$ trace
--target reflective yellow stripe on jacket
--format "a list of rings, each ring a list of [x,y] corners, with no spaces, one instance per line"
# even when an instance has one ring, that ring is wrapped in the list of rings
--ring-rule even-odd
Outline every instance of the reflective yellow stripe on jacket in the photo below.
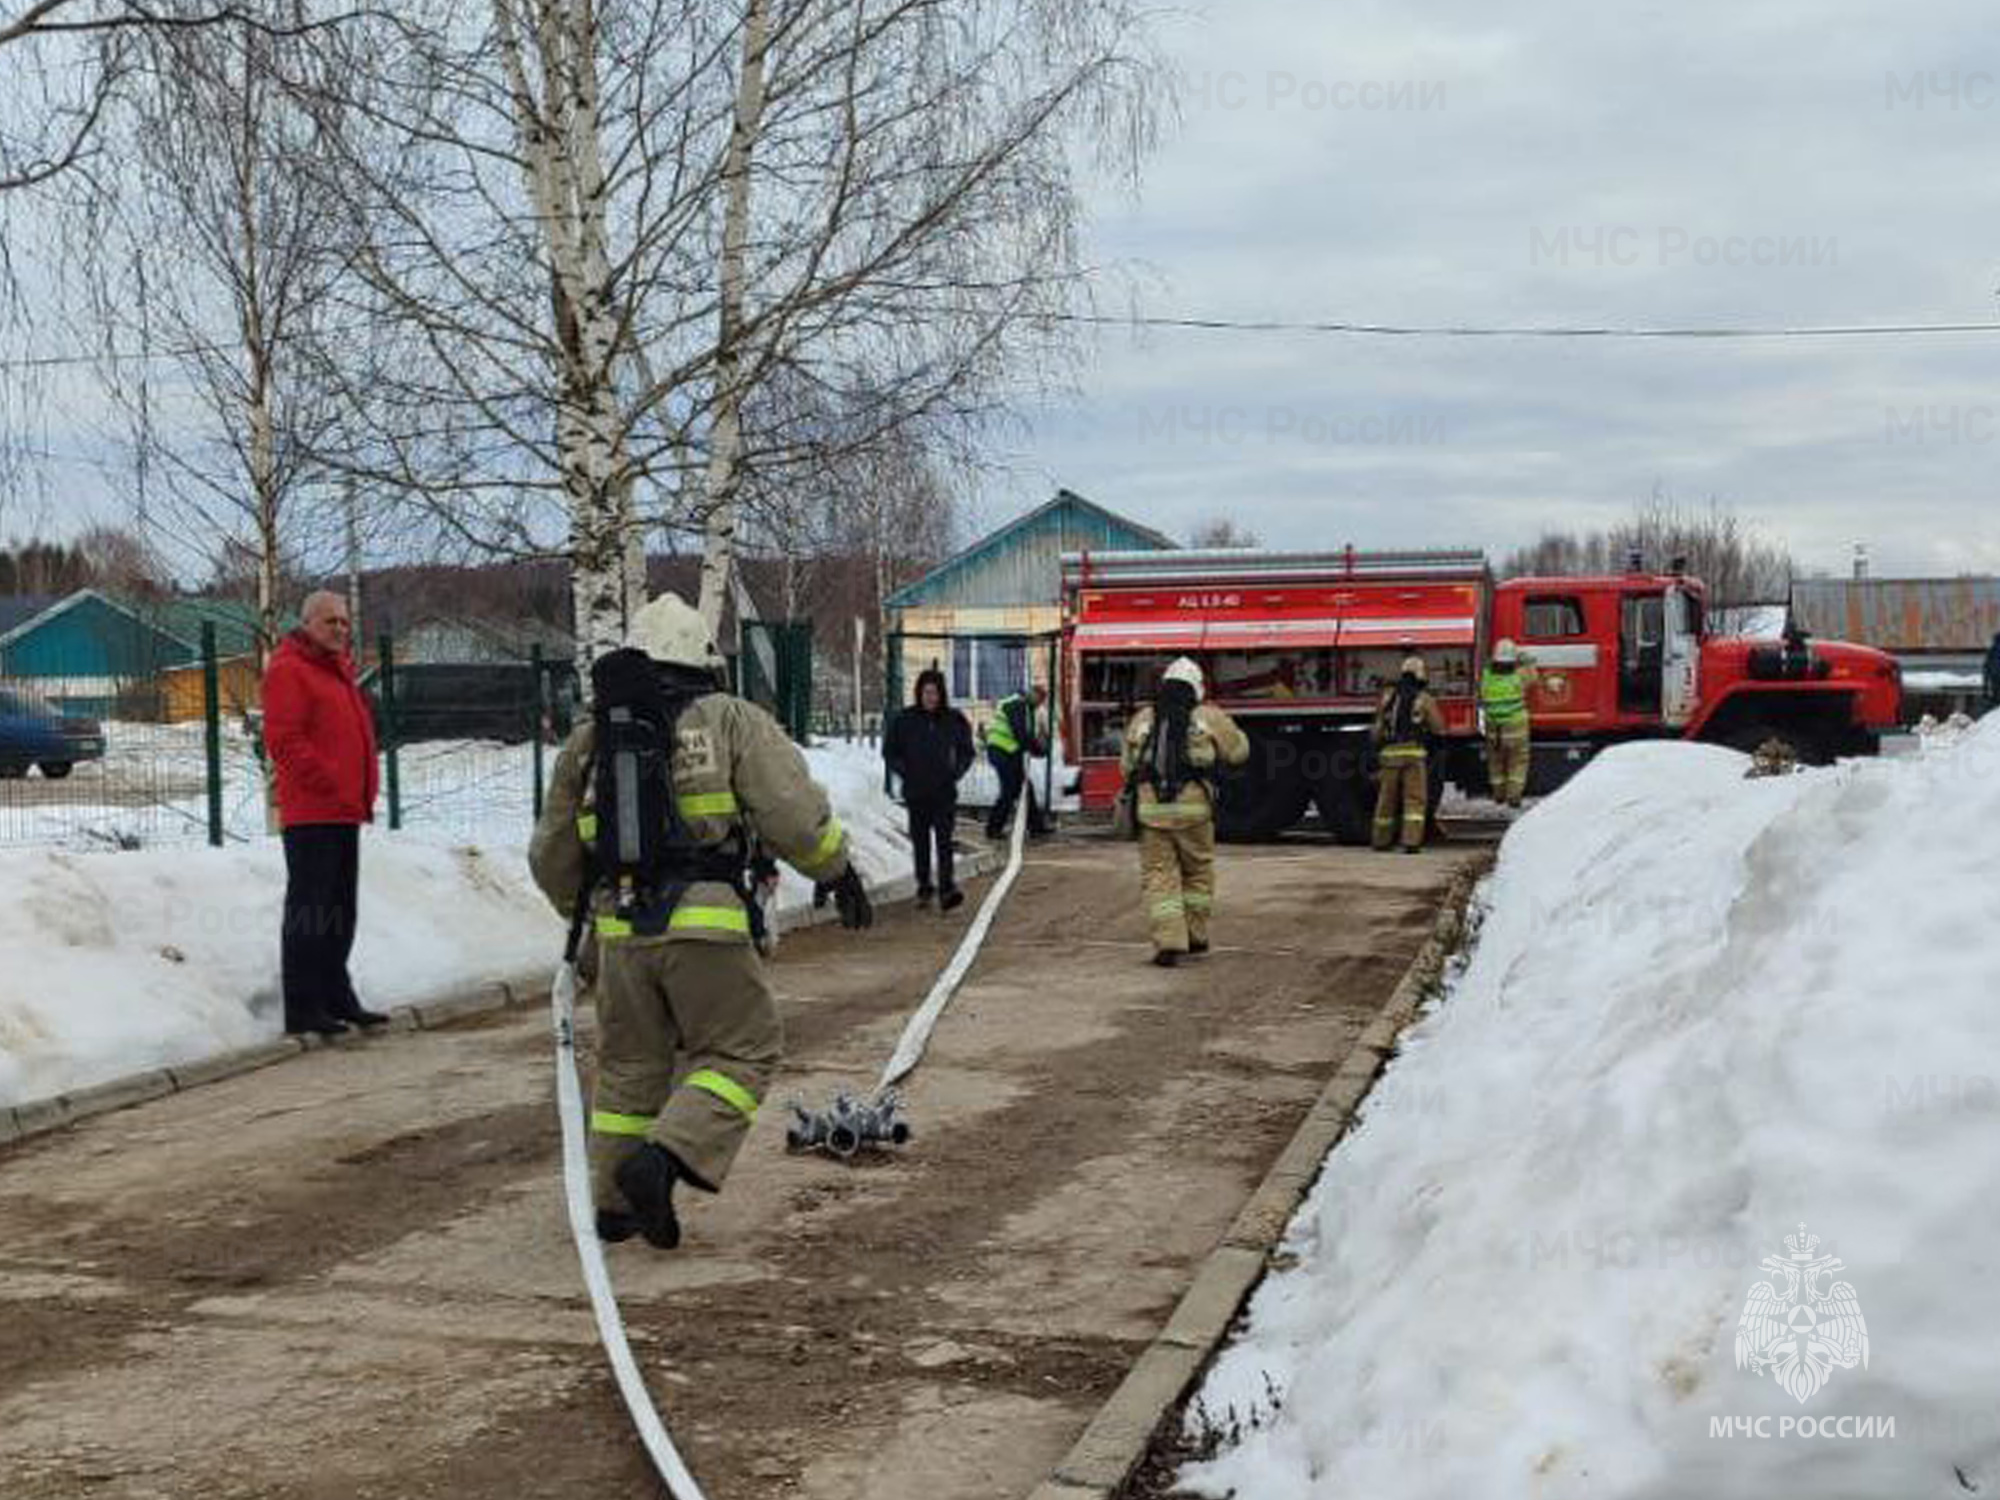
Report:
[[[837,815],[830,813],[813,849],[799,869],[810,878],[817,878],[831,868],[843,851],[845,839],[844,829]]]
[[[683,902],[675,908],[668,922],[669,931],[694,932],[719,932],[748,937],[751,931],[748,909],[739,904],[731,906],[696,905]],[[602,914],[595,919],[595,931],[600,939],[611,940],[632,937],[634,930],[630,921],[611,914]]]
[[[713,1069],[700,1069],[689,1074],[685,1081],[686,1087],[707,1092],[736,1110],[748,1119],[754,1121],[760,1102],[752,1092],[733,1079]]]
[[[676,800],[678,810],[683,818],[733,816],[739,812],[738,800],[732,791],[680,795]]]

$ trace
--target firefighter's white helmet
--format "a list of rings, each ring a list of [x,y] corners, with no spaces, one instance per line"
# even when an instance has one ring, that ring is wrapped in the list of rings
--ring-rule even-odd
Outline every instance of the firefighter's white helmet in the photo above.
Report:
[[[659,663],[719,671],[725,666],[712,635],[699,613],[676,594],[666,592],[643,606],[632,619],[626,644]]]
[[[1496,643],[1493,654],[1494,663],[1505,665],[1516,665],[1519,660],[1519,650],[1515,641],[1510,638],[1503,638]]]
[[[1414,677],[1419,682],[1427,682],[1427,665],[1422,655],[1412,654],[1404,659],[1400,669],[1402,674]]]
[[[1163,674],[1163,680],[1182,682],[1191,687],[1198,700],[1203,696],[1205,686],[1203,673],[1199,665],[1191,659],[1184,656],[1177,659],[1168,666]]]

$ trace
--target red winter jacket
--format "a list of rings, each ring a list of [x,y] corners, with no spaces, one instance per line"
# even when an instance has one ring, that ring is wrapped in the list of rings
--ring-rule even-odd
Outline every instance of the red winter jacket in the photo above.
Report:
[[[367,703],[355,682],[351,660],[324,651],[299,630],[282,640],[271,659],[263,683],[263,733],[267,753],[275,766],[280,825],[287,827],[304,824],[356,824],[371,822],[380,780],[374,729]]]

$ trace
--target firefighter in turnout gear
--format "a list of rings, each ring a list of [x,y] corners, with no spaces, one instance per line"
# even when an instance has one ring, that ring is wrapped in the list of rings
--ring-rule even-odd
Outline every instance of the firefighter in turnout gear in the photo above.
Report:
[[[642,1234],[657,1248],[673,1248],[680,1236],[671,1192],[680,1181],[710,1193],[720,1190],[782,1055],[782,1026],[757,947],[762,915],[751,886],[754,848],[767,849],[816,882],[816,902],[835,897],[844,926],[866,928],[873,916],[839,822],[797,748],[766,711],[720,690],[722,661],[700,616],[677,596],[663,594],[633,617],[627,648],[602,656],[592,669],[592,717],[571,735],[559,757],[528,857],[540,890],[580,929],[587,919],[594,929],[598,1057],[589,1128],[598,1233],[607,1242]]]
[[[1383,691],[1370,736],[1380,765],[1380,784],[1373,826],[1373,847],[1384,852],[1395,846],[1399,821],[1402,847],[1406,853],[1417,854],[1423,846],[1428,815],[1428,741],[1444,732],[1442,712],[1425,687],[1428,672],[1422,657],[1414,654],[1403,661],[1399,680]]]
[[[1140,709],[1127,725],[1123,764],[1128,783],[1134,790],[1139,831],[1142,888],[1157,964],[1173,967],[1183,953],[1206,953],[1215,885],[1214,772],[1219,765],[1241,765],[1249,758],[1249,741],[1237,724],[1219,708],[1201,702],[1204,676],[1196,662],[1180,657],[1166,669],[1154,704]]]
[[[1511,639],[1502,639],[1496,644],[1491,661],[1481,680],[1480,703],[1485,728],[1488,774],[1493,798],[1511,808],[1520,808],[1529,777],[1531,728],[1528,694],[1536,682],[1535,673]]]

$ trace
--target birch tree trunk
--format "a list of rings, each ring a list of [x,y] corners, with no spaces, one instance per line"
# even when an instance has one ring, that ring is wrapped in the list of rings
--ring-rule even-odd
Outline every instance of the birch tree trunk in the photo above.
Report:
[[[561,368],[556,433],[563,489],[568,505],[575,635],[580,669],[623,643],[628,619],[642,599],[635,599],[627,539],[633,537],[631,478],[623,450],[623,421],[612,377],[618,336],[606,248],[605,197],[598,143],[597,24],[590,0],[544,0],[537,6],[533,39],[541,87],[539,98],[533,85],[516,0],[492,0],[496,30],[521,142],[523,171],[549,257]]]
[[[737,519],[736,494],[740,480],[742,453],[742,336],[747,286],[747,243],[751,205],[751,157],[764,112],[765,57],[768,44],[768,0],[750,0],[744,26],[743,55],[733,123],[721,182],[725,200],[718,331],[715,361],[715,398],[707,473],[704,548],[698,609],[712,632],[718,629],[734,560]]]

